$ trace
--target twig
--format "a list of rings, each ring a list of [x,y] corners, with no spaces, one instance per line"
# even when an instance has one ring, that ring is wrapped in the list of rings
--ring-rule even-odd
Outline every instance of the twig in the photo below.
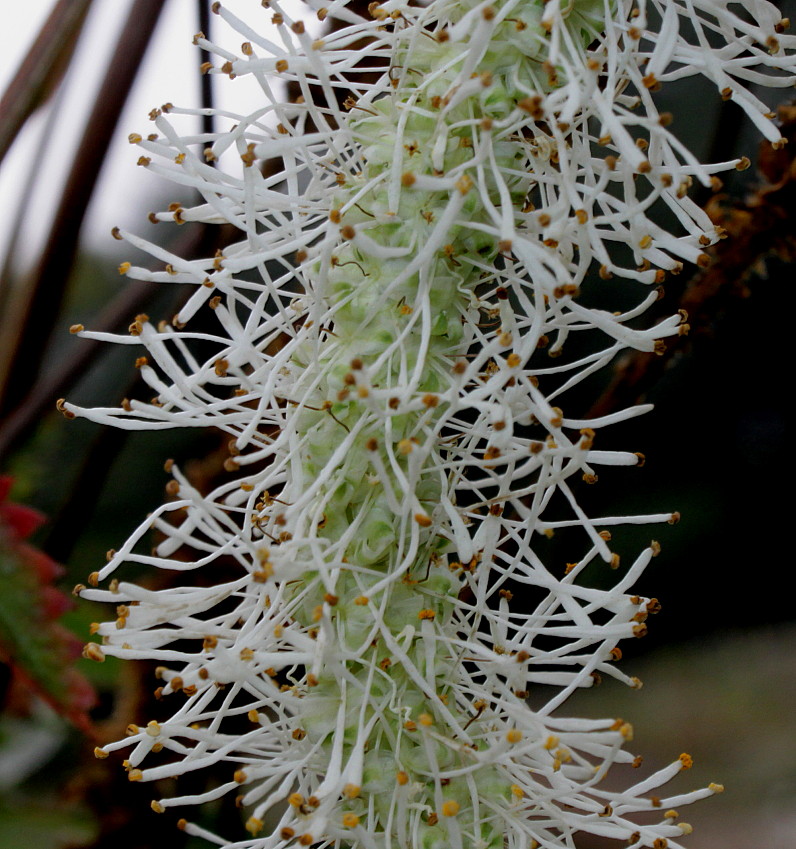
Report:
[[[40,30],[32,46],[0,100],[0,163],[2,161],[21,128],[30,116],[51,94],[61,80],[75,47],[92,0],[59,0]]]
[[[49,339],[61,308],[77,249],[81,225],[118,119],[166,0],[135,0],[115,50],[106,76],[95,101],[50,229],[48,238],[27,290],[16,305],[16,315],[5,317],[6,333],[16,338],[6,339],[11,354],[7,363],[0,363],[0,385],[3,391],[0,412],[4,413],[16,406],[27,393],[39,370],[40,352]]]

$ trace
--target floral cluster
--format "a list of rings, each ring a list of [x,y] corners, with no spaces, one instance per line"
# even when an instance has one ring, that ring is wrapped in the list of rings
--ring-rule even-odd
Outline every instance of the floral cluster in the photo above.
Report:
[[[166,265],[161,271],[122,265],[129,278],[195,287],[173,322],[154,325],[142,314],[124,337],[73,328],[77,335],[145,348],[136,363],[155,398],[96,410],[59,402],[64,413],[132,429],[214,426],[231,435],[230,479],[205,495],[170,463],[172,500],[158,508],[91,579],[82,596],[116,604],[117,620],[98,625],[87,656],[157,659],[163,695],[180,701],[169,721],[132,726],[128,738],[98,750],[100,756],[125,748],[130,781],[152,781],[221,763],[229,779],[204,793],[155,800],[155,811],[241,792],[249,837],[231,843],[183,820],[182,827],[219,845],[248,849],[305,846],[375,849],[516,849],[570,847],[577,832],[614,838],[632,847],[674,847],[690,829],[675,809],[721,788],[667,796],[661,787],[691,762],[687,755],[620,792],[600,783],[612,764],[641,762],[622,747],[633,733],[623,721],[564,718],[559,710],[571,693],[605,675],[639,686],[616,667],[621,639],[642,636],[658,602],[632,594],[632,585],[660,547],[654,541],[621,569],[610,536],[619,525],[675,522],[677,513],[589,516],[577,501],[575,481],[596,482],[599,467],[639,465],[640,454],[598,448],[600,430],[647,411],[640,405],[592,420],[564,412],[565,396],[627,349],[660,353],[666,338],[687,331],[682,314],[647,327],[638,319],[657,298],[656,284],[688,263],[707,264],[705,249],[723,235],[689,196],[690,187],[749,161],[702,164],[676,139],[653,94],[665,82],[700,73],[743,109],[769,140],[779,144],[779,132],[749,84],[794,85],[796,42],[774,6],[762,0],[447,0],[371,3],[308,0],[299,16],[274,0],[253,5],[250,25],[215,2],[213,9],[244,41],[238,54],[198,36],[194,40],[216,57],[209,73],[254,77],[263,88],[262,108],[247,116],[217,113],[231,127],[212,135],[179,135],[167,115],[198,115],[169,105],[153,112],[154,132],[130,135],[144,167],[202,195],[202,204],[153,213],[152,220],[233,225],[241,237],[214,257],[186,260],[125,231],[113,232]],[[128,562],[183,573],[180,586],[155,591],[114,576]],[[637,281],[635,303],[618,313],[596,307],[586,288],[611,291],[611,278]],[[574,562],[544,563],[547,537],[570,534]],[[601,561],[617,578],[608,589],[583,580],[584,569]],[[676,232],[660,224],[662,208],[679,223]],[[145,546],[153,529],[161,539],[152,553]],[[299,94],[286,103],[281,82]]]

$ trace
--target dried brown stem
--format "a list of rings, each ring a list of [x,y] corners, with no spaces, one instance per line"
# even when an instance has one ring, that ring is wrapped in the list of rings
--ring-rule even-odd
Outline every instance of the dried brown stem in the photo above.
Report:
[[[789,262],[796,258],[796,234],[793,228],[796,210],[796,106],[786,106],[779,109],[783,137],[789,140],[788,146],[775,149],[767,141],[761,144],[758,166],[767,182],[744,202],[731,204],[726,196],[716,196],[707,204],[707,210],[714,222],[726,230],[728,237],[711,249],[712,262],[709,268],[700,272],[688,283],[675,306],[686,311],[692,331],[689,338],[693,340],[707,333],[716,317],[749,294],[749,277],[763,268],[767,258],[777,255]],[[626,355],[617,364],[612,382],[589,412],[590,416],[599,416],[635,403],[659,378],[676,354],[682,350],[682,344],[673,344],[660,356],[637,352]]]
[[[134,0],[107,73],[94,104],[76,154],[42,254],[21,296],[12,304],[15,314],[4,317],[4,357],[0,360],[1,412],[5,413],[17,406],[27,394],[39,371],[39,353],[49,339],[61,308],[77,248],[81,226],[118,119],[166,0]]]
[[[0,163],[2,161],[21,128],[33,112],[48,99],[60,82],[72,55],[92,0],[59,0],[52,10],[11,82],[0,100]]]

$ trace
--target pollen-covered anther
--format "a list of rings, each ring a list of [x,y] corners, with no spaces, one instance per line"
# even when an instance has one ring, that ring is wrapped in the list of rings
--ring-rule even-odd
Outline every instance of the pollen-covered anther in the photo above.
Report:
[[[514,728],[507,731],[505,737],[507,741],[511,744],[515,744],[520,742],[523,738],[523,733],[518,729]]]
[[[82,657],[86,659],[101,663],[105,661],[105,656],[99,644],[92,642],[85,645],[82,652]]]
[[[460,178],[455,181],[455,186],[462,195],[467,195],[474,185],[472,178],[467,174],[463,174]]]
[[[441,807],[441,813],[446,817],[454,817],[460,812],[460,806],[458,802],[454,800],[446,800]]]
[[[249,143],[245,153],[241,154],[241,159],[244,163],[245,167],[250,167],[254,164],[256,160],[255,149],[255,143]]]
[[[260,819],[256,817],[252,816],[246,821],[245,826],[246,831],[253,835],[257,835],[264,827],[264,822]]]
[[[543,98],[538,95],[535,95],[521,99],[517,104],[517,107],[521,110],[529,114],[532,118],[537,119],[543,117],[544,111],[542,108]]]
[[[431,621],[434,620],[436,613],[431,609],[423,609],[418,612],[418,619]]]
[[[687,753],[682,753],[679,757],[680,762],[682,770],[690,769],[693,765],[693,758]]]

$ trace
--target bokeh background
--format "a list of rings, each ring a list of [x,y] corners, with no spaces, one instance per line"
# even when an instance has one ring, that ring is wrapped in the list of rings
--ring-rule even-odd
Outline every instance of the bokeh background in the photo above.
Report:
[[[153,669],[146,664],[71,662],[72,644],[88,640],[90,622],[114,615],[86,603],[65,604],[67,594],[164,498],[163,461],[172,456],[202,485],[223,476],[224,436],[184,431],[131,434],[64,419],[54,410],[57,397],[99,406],[141,393],[130,353],[75,339],[67,330],[76,321],[92,329],[123,330],[139,311],[167,320],[179,307],[179,295],[118,276],[120,261],[147,262],[109,234],[119,224],[186,254],[202,255],[220,245],[226,234],[147,222],[148,211],[193,200],[139,168],[126,135],[147,130],[149,110],[161,104],[208,105],[245,113],[257,107],[257,91],[244,80],[200,75],[203,57],[191,41],[196,30],[237,46],[203,0],[2,0],[4,42],[0,73],[0,446],[0,474],[13,478],[13,489],[0,503],[0,846],[4,849],[199,849],[175,826],[176,816],[150,813],[151,788],[129,784],[118,757],[95,761],[92,747],[123,734],[126,724],[155,717]],[[629,691],[612,681],[578,695],[566,705],[566,713],[622,716],[636,727],[635,748],[650,771],[689,751],[696,766],[678,779],[682,790],[721,781],[726,793],[681,812],[694,826],[690,849],[794,849],[796,838],[796,621],[788,574],[793,565],[785,410],[791,404],[793,331],[786,302],[792,282],[796,229],[796,108],[782,108],[783,133],[793,143],[779,152],[760,142],[737,108],[691,80],[660,92],[661,108],[674,112],[678,134],[701,159],[722,160],[746,154],[754,164],[712,193],[696,190],[695,196],[735,237],[715,248],[712,268],[668,280],[659,315],[687,308],[692,329],[661,357],[641,356],[618,362],[574,402],[585,413],[650,400],[654,413],[613,429],[611,446],[645,453],[644,469],[615,469],[580,495],[602,513],[678,509],[683,520],[657,536],[663,548],[637,588],[663,604],[645,638],[624,646],[624,670],[643,679],[644,689]],[[233,801],[201,811],[203,824],[241,834]],[[227,7],[265,27],[270,17],[257,0],[226,0]],[[648,529],[616,541],[629,553],[648,543]],[[775,109],[792,95],[781,89],[755,92]],[[782,13],[796,18],[796,1],[780,2]],[[50,517],[44,524],[16,503]],[[96,705],[86,714],[88,682]]]

